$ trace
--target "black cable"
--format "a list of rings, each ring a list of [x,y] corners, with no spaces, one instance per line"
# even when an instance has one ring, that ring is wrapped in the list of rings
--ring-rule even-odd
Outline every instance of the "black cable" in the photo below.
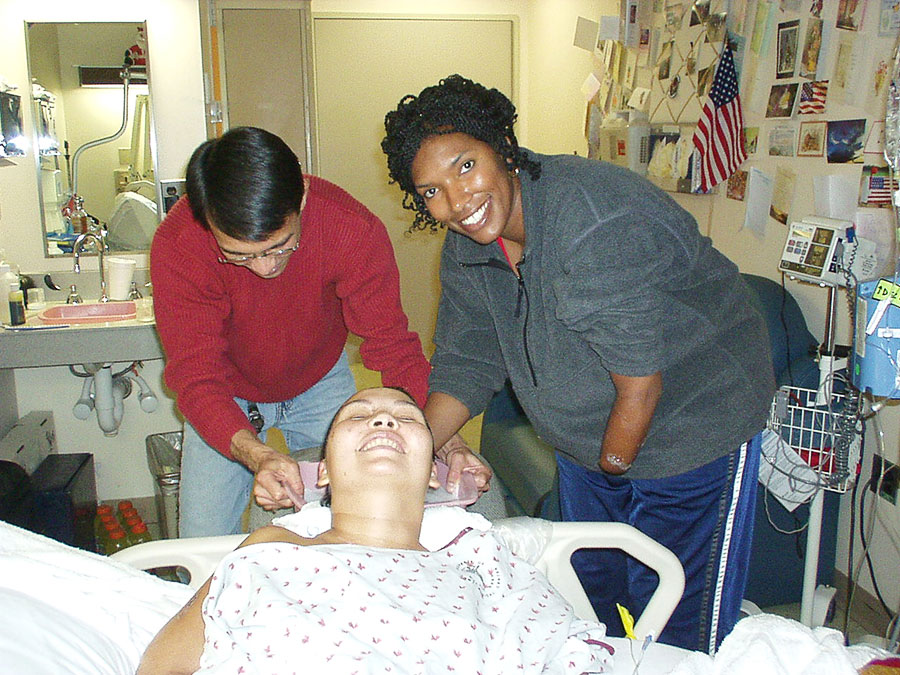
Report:
[[[785,275],[782,271],[781,276],[781,305],[779,311],[779,317],[784,331],[785,337],[786,358],[787,362],[788,381],[789,385],[794,385],[794,380],[792,370],[792,362],[790,336],[785,316],[787,292],[785,285]]]
[[[894,613],[884,600],[877,582],[872,561],[868,549],[868,545],[865,538],[864,527],[865,516],[864,505],[866,492],[872,482],[872,477],[866,483],[864,487],[859,501],[860,519],[860,536],[863,547],[865,553],[865,557],[870,574],[874,590],[877,597],[889,619],[893,622]],[[877,493],[874,499],[878,499]]]

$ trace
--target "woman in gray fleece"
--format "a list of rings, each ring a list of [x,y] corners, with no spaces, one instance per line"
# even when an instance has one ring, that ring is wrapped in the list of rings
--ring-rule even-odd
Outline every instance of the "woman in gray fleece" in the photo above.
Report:
[[[745,584],[752,536],[760,440],[774,388],[765,323],[751,306],[737,268],[700,235],[693,217],[641,176],[609,164],[568,155],[543,156],[519,147],[513,128],[516,109],[504,94],[454,74],[415,96],[407,96],[386,117],[383,145],[392,179],[404,190],[404,205],[416,213],[412,229],[448,227],[440,268],[442,289],[426,414],[439,448],[471,416],[480,413],[507,379],[539,436],[557,449],[562,515],[567,520],[626,521],[675,551],[685,569],[687,584],[683,599],[659,640],[691,649],[714,650],[737,620]],[[600,618],[614,631],[620,626],[616,602],[640,613],[657,583],[654,574],[622,553],[580,550],[573,561]],[[483,470],[468,448],[446,447],[444,459],[456,469]]]

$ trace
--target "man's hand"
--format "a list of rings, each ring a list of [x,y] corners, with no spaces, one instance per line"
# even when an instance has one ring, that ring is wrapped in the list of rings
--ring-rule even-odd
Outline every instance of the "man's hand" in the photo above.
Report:
[[[288,488],[301,500],[304,493],[304,488],[299,469],[298,463],[288,455],[272,450],[270,455],[263,459],[255,475],[253,494],[258,504],[265,510],[275,510],[281,508],[287,508],[296,505],[289,495]]]
[[[266,510],[274,510],[280,508],[287,508],[295,504],[288,495],[288,488],[301,499],[304,493],[304,488],[297,462],[289,456],[275,450],[261,442],[257,436],[248,430],[240,430],[232,437],[231,448],[232,456],[247,467],[255,476],[253,494],[258,504]]]
[[[480,493],[490,490],[490,480],[492,476],[492,472],[467,445],[460,435],[456,434],[436,452],[437,457],[448,466],[447,488],[451,493],[455,490],[459,482],[462,472],[471,473],[474,478],[476,486]]]

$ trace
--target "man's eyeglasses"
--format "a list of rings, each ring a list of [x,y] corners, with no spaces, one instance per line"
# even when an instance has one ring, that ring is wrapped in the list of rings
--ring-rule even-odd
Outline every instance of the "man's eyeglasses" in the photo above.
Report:
[[[290,255],[299,248],[300,242],[299,237],[298,240],[293,246],[276,250],[255,254],[235,256],[222,253],[216,258],[218,262],[224,264],[231,264],[245,266],[255,260],[272,259],[279,259]]]

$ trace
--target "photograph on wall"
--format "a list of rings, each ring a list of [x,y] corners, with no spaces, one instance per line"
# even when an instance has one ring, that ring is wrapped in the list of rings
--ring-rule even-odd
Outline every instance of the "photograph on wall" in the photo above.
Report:
[[[683,6],[680,4],[675,4],[667,5],[665,11],[665,22],[666,28],[669,33],[673,34],[680,30],[682,25],[684,13],[685,13]]]
[[[808,82],[803,82],[800,91],[800,96],[797,110],[798,114],[820,114],[825,112],[825,108],[828,89],[828,80]]]
[[[852,106],[853,100],[853,93],[862,81],[858,74],[859,72],[858,56],[854,54],[855,34],[847,33],[840,38],[830,81],[830,94],[836,102]]]
[[[670,72],[671,62],[674,45],[674,41],[667,41],[662,47],[657,64],[657,79],[662,80],[668,79]]]
[[[865,0],[839,0],[836,27],[840,29],[858,31],[862,21],[866,3]]]
[[[792,114],[799,86],[799,83],[773,85],[771,88],[765,116],[767,118],[789,118]]]
[[[752,155],[756,154],[758,146],[759,131],[759,127],[744,127],[745,145],[745,150],[748,155]]]
[[[699,25],[705,23],[708,19],[710,11],[710,0],[695,0],[692,6],[689,25],[692,26]]]
[[[898,188],[898,181],[890,176],[890,170],[884,166],[876,166],[864,165],[862,170],[859,197],[859,206],[890,208],[892,195]]]
[[[711,43],[719,43],[725,38],[726,32],[726,23],[727,15],[724,13],[718,13],[711,16],[707,22],[706,38],[706,42]]]
[[[785,225],[787,224],[791,206],[794,197],[796,184],[796,174],[789,169],[783,166],[776,167],[776,174],[772,190],[772,196],[769,214],[772,218]]]
[[[796,129],[792,126],[773,127],[769,132],[769,144],[768,153],[770,156],[791,157],[795,156],[795,147]]]
[[[821,18],[823,8],[824,4],[824,0],[809,0],[809,12],[813,17],[817,18]]]
[[[727,198],[738,201],[744,201],[745,197],[748,177],[748,172],[743,170],[738,170],[727,179],[727,185],[726,194]]]
[[[827,128],[826,154],[828,163],[862,163],[866,123],[865,119],[828,121]]]
[[[801,57],[799,72],[800,76],[808,79],[815,80],[817,71],[822,41],[823,20],[812,17],[808,21],[807,28],[803,50]]]
[[[790,78],[794,76],[796,65],[798,47],[799,27],[799,19],[778,24],[777,39],[776,64],[776,79]]]
[[[825,121],[803,121],[800,125],[798,150],[797,155],[803,157],[819,157],[823,156],[824,152],[826,129],[827,126]]]

